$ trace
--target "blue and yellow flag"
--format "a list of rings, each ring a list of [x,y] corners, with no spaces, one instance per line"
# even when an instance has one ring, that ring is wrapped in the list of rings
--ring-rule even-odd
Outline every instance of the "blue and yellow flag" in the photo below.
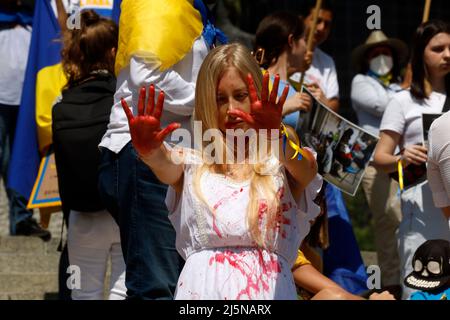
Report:
[[[119,28],[119,43],[115,67],[116,75],[129,64],[131,57],[135,56],[140,58],[153,67],[162,71],[166,70],[183,59],[186,54],[191,50],[196,39],[202,35],[207,43],[211,46],[217,42],[223,44],[227,42],[225,34],[214,26],[212,16],[208,9],[201,0],[166,0],[162,1],[136,0],[123,0],[121,7],[121,12]]]
[[[57,97],[61,94],[61,90],[66,83],[61,64],[61,56],[60,27],[52,7],[51,0],[36,1],[33,19],[33,28],[29,53],[15,135],[9,167],[8,176],[8,187],[27,199],[30,195],[37,175],[41,157],[52,143],[51,120],[51,109]],[[116,6],[120,6],[120,0],[115,0],[113,8],[106,8],[98,14],[109,16],[118,16]],[[90,1],[86,0],[86,7]],[[114,0],[107,0],[109,4]]]

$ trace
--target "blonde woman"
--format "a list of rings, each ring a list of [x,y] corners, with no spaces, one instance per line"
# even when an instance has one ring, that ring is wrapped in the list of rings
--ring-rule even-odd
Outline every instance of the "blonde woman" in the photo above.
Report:
[[[300,210],[296,205],[301,198],[310,199],[320,188],[320,179],[317,175],[317,165],[313,155],[306,150],[301,160],[291,158],[295,151],[288,147],[284,156],[279,130],[281,122],[283,104],[287,94],[287,87],[277,102],[277,89],[280,77],[276,77],[272,93],[268,92],[269,75],[262,76],[259,66],[246,48],[237,43],[214,48],[206,58],[199,72],[196,89],[195,120],[202,122],[202,134],[212,128],[222,135],[214,140],[216,150],[225,150],[223,155],[215,156],[219,160],[243,151],[248,160],[249,142],[239,149],[225,144],[226,131],[240,129],[246,132],[253,128],[269,145],[268,152],[255,165],[248,161],[231,164],[208,163],[206,152],[183,149],[172,152],[163,144],[164,138],[180,126],[174,122],[162,130],[159,123],[165,93],[160,94],[154,108],[154,87],[150,87],[148,103],[144,111],[145,89],[141,90],[137,116],[133,116],[130,108],[124,100],[123,106],[128,118],[133,144],[142,159],[163,183],[170,185],[166,202],[171,213],[170,218],[177,233],[177,249],[186,262],[177,284],[175,299],[297,299],[296,291],[291,271],[297,255],[297,249],[309,230],[309,221],[315,217]],[[175,160],[173,154],[178,154],[185,161],[181,164]],[[278,159],[275,155],[276,147],[281,155]],[[288,128],[289,135],[294,135],[293,129]],[[265,135],[263,129],[268,129],[269,134]],[[205,142],[203,146],[207,147],[210,142]],[[310,207],[316,205],[310,200]]]

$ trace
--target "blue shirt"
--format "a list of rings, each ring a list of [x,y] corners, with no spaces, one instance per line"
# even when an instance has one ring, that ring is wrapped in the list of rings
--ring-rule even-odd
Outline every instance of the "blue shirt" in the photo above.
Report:
[[[415,292],[411,295],[410,300],[449,300],[450,298],[450,287],[436,294],[432,294],[428,292],[419,291]]]
[[[299,111],[288,114],[282,120],[284,124],[289,126],[295,129],[298,121],[299,115]],[[292,96],[296,93],[296,91],[293,86],[291,86],[288,82],[281,80],[280,79],[278,90],[278,97],[282,97],[281,96],[286,84],[290,85],[289,86],[289,90],[287,98],[291,97]],[[273,84],[274,78],[275,77],[271,75],[270,77],[272,82]]]

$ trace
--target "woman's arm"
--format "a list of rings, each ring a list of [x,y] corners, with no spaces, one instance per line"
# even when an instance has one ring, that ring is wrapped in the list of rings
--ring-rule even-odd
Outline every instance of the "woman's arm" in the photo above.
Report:
[[[416,145],[406,146],[401,155],[394,155],[395,149],[399,143],[401,136],[400,134],[393,131],[388,130],[380,132],[380,139],[377,144],[374,156],[374,163],[377,168],[379,168],[388,173],[397,171],[398,161],[401,161],[404,168],[411,164],[419,165],[427,161],[427,150],[424,146]]]
[[[164,100],[164,91],[160,92],[156,105],[154,101],[155,89],[152,84],[149,89],[149,97],[145,106],[146,91],[144,87],[140,90],[138,106],[138,115],[134,116],[126,101],[122,99],[122,106],[127,116],[133,145],[141,160],[150,167],[160,181],[165,184],[171,185],[177,192],[181,192],[183,173],[183,167],[181,159],[182,156],[176,152],[169,152],[164,145],[163,142],[168,135],[181,125],[177,123],[173,123],[161,130],[160,121]]]
[[[312,265],[303,265],[293,271],[293,275],[296,285],[314,294],[311,300],[367,300],[362,297],[353,294],[347,291],[330,279],[319,272]],[[388,291],[384,291],[381,293],[373,293],[369,298],[369,300],[396,300]]]
[[[373,83],[363,75],[356,75],[352,82],[351,89],[351,98],[354,108],[358,109],[358,108],[377,117],[381,118],[389,102],[389,98],[386,90],[382,88],[381,84],[375,84]],[[378,85],[378,88],[375,86]]]
[[[396,148],[400,141],[401,135],[395,132],[391,131],[381,131],[380,134],[380,138],[377,144],[374,155],[374,165],[379,168],[388,173],[393,172],[397,170],[397,164],[400,159],[400,156],[395,156],[394,153]]]
[[[300,161],[297,155],[292,159],[296,151],[290,146],[288,141],[286,141],[286,147],[284,151],[282,139],[279,140],[279,152],[281,163],[285,166],[286,170],[293,179],[295,183],[290,183],[290,187],[292,192],[297,201],[303,191],[314,178],[318,171],[317,163],[312,153],[308,150],[304,148],[302,149],[304,153]],[[290,126],[285,126],[289,137],[296,145],[300,145],[300,142],[294,130]]]

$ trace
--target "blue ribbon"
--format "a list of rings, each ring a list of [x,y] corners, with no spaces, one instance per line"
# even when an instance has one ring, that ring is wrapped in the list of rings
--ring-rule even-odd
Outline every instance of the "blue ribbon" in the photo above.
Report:
[[[201,14],[204,27],[203,30],[202,35],[208,44],[210,48],[214,46],[217,40],[221,44],[227,44],[228,40],[225,34],[219,29],[214,26],[213,22],[213,18],[210,11],[204,4],[202,0],[194,0],[194,8],[198,10]]]

